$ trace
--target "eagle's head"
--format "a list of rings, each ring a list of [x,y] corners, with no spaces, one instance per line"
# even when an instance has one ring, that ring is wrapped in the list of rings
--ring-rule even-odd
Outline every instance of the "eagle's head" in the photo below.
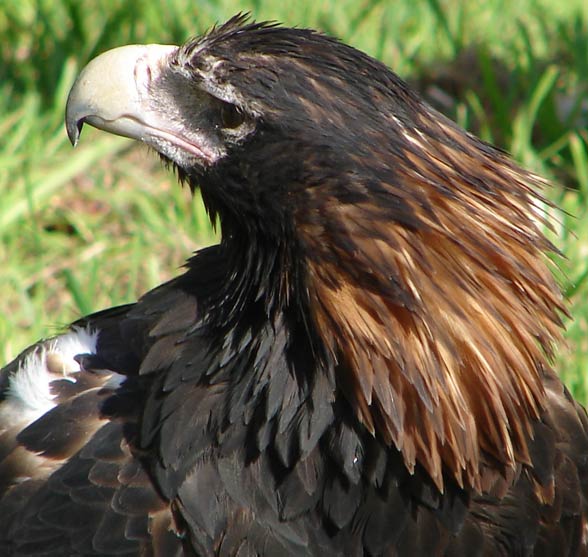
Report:
[[[224,25],[180,47],[157,45],[123,47],[106,53],[90,63],[78,79],[68,101],[68,135],[75,143],[84,122],[117,134],[142,140],[177,167],[181,177],[202,188],[209,209],[220,214],[222,224],[262,227],[267,234],[272,231],[269,225],[292,223],[297,209],[314,210],[312,187],[334,182],[353,184],[341,190],[337,185],[332,194],[346,202],[366,201],[379,190],[376,184],[395,170],[384,158],[401,155],[407,139],[415,142],[419,135],[412,131],[423,110],[418,100],[399,78],[378,61],[338,41],[308,29],[287,29],[265,23],[246,23],[244,17],[235,17]],[[388,208],[396,219],[411,225],[413,209],[399,196]]]
[[[548,374],[552,343],[559,337],[561,297],[544,258],[552,248],[542,231],[545,221],[538,189],[544,184],[538,177],[519,168],[503,153],[467,133],[422,102],[395,74],[373,58],[320,33],[262,23],[249,23],[241,15],[180,47],[155,45],[124,47],[101,55],[82,72],[69,96],[66,119],[68,134],[75,144],[83,123],[145,142],[176,166],[181,178],[201,190],[208,211],[220,221],[227,256],[238,262],[240,251],[249,254],[248,271],[256,270],[260,281],[277,283],[271,302],[279,306],[296,303],[316,346],[324,352],[321,364],[334,370],[337,387],[368,431],[399,451],[410,471],[420,462],[441,490],[446,477],[483,491],[486,464],[507,472],[529,462],[528,439],[544,403],[543,377]],[[243,285],[234,269],[235,285]]]

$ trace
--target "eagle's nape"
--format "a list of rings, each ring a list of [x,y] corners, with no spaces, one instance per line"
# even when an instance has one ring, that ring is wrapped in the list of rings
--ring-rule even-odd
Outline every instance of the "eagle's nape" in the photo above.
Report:
[[[211,218],[219,217],[223,240],[192,257],[184,274],[148,293],[136,303],[86,317],[61,336],[34,346],[1,372],[0,388],[0,551],[10,555],[194,555],[583,555],[587,553],[588,419],[551,369],[552,346],[560,340],[560,315],[566,311],[544,255],[554,249],[543,234],[542,180],[427,107],[385,66],[352,48],[316,32],[235,19],[181,46],[126,46],[100,56],[82,71],[68,99],[66,127],[75,144],[84,123],[141,141],[154,148],[192,188],[199,187]]]

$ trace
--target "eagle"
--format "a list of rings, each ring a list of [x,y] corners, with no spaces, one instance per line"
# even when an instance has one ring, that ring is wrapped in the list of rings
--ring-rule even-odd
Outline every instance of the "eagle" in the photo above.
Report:
[[[132,45],[105,52],[85,66],[70,92],[66,110],[66,131],[75,146],[84,124],[140,141],[155,150],[191,190],[199,188],[210,219],[220,227],[220,242],[193,255],[179,276],[143,295],[138,301],[81,318],[61,333],[31,346],[3,369],[0,376],[0,554],[10,556],[523,556],[588,554],[588,417],[555,374],[552,363],[566,308],[548,257],[558,252],[545,235],[549,210],[542,178],[519,167],[507,154],[471,135],[430,107],[383,63],[321,32],[254,21],[240,14],[183,45]]]

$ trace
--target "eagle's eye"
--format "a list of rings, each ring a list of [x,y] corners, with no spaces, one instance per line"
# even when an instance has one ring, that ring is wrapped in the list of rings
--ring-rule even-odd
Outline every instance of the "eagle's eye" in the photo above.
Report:
[[[244,114],[239,108],[234,105],[229,103],[224,102],[221,104],[220,113],[222,127],[226,129],[234,129],[240,126],[244,122],[245,118]]]

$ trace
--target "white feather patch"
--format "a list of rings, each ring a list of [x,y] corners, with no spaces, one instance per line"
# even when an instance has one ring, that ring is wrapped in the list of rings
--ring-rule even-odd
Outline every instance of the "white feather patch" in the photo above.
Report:
[[[27,426],[55,406],[50,389],[51,382],[60,379],[75,381],[75,373],[80,372],[80,365],[73,359],[78,354],[95,354],[99,331],[93,331],[82,328],[73,328],[66,333],[48,340],[40,344],[20,362],[18,369],[10,378],[7,393],[7,397],[0,406],[0,423],[9,424],[19,423]]]

